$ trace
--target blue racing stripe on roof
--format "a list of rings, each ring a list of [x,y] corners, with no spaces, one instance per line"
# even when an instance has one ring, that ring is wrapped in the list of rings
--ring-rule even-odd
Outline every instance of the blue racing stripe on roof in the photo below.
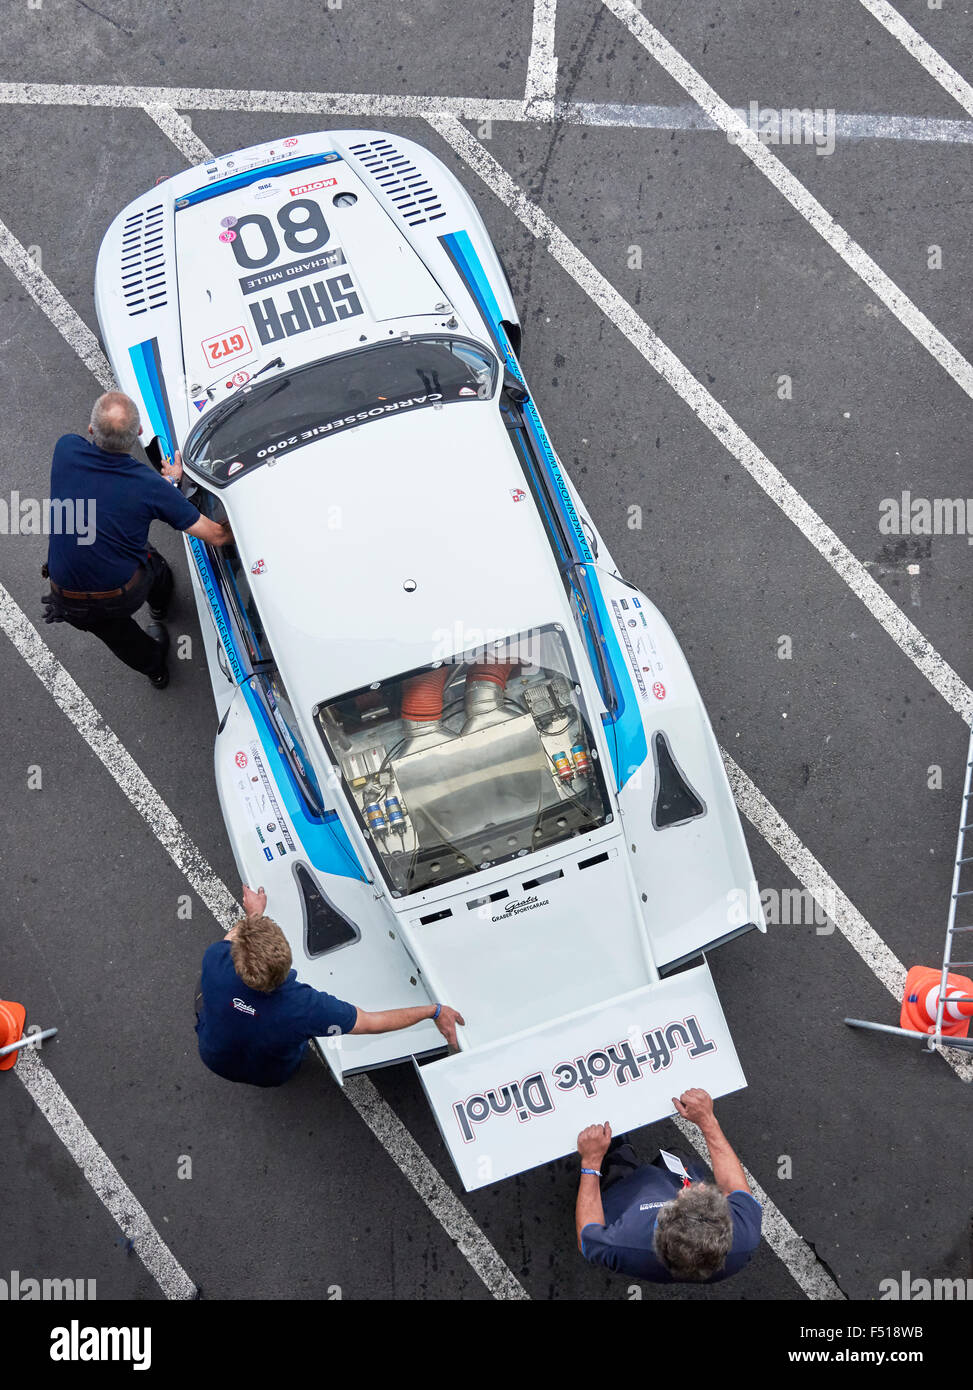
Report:
[[[175,208],[179,210],[249,185],[268,175],[276,176],[280,174],[291,173],[320,164],[338,161],[342,158],[336,151],[321,154],[297,157],[289,160],[272,162],[254,169],[245,170],[198,189],[189,194],[178,197],[175,201]]]

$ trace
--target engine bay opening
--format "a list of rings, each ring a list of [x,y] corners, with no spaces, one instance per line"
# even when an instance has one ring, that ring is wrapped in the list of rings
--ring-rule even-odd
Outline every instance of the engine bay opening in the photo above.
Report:
[[[581,692],[562,629],[555,625],[476,647],[429,667],[384,680],[319,706],[318,729],[340,774],[344,792],[372,847],[378,864],[395,897],[415,893],[537,851],[602,826],[610,815],[608,794]]]

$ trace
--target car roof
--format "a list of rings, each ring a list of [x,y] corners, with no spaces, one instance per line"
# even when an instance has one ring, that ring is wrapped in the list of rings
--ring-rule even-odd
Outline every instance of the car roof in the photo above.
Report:
[[[303,708],[502,637],[558,621],[573,629],[571,614],[546,533],[495,401],[456,403],[390,419],[378,419],[296,451],[240,480],[221,493],[274,656],[293,700]]]

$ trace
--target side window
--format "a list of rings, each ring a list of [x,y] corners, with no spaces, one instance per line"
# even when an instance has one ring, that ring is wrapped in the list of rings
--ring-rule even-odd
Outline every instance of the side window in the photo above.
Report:
[[[237,611],[237,615],[248,646],[252,664],[272,660],[272,655],[254,598],[247,573],[235,546],[231,543],[218,548],[208,547],[209,554],[223,581],[225,590]],[[203,514],[219,523],[226,521],[226,513],[220,498],[205,488],[200,488],[193,500]]]
[[[303,744],[292,704],[278,672],[274,670],[260,673],[259,678],[266,701],[281,739],[281,744],[307,800],[313,809],[320,814],[324,809],[320,786]]]

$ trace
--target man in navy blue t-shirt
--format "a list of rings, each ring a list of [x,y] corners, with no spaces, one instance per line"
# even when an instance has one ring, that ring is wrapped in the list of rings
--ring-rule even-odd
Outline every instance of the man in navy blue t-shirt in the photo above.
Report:
[[[397,1031],[431,1017],[451,1048],[456,1048],[456,1026],[465,1022],[455,1009],[439,1003],[369,1013],[297,980],[287,939],[278,925],[264,915],[267,900],[263,887],[255,891],[243,885],[243,905],[246,916],[204,953],[196,1026],[201,1059],[208,1068],[228,1080],[266,1087],[282,1085],[298,1070],[312,1037]]]
[[[52,461],[50,535],[46,570],[52,593],[44,598],[48,622],[63,621],[99,637],[125,664],[146,675],[159,690],[168,685],[168,633],[162,623],[173,590],[173,575],[166,561],[148,546],[149,527],[155,519],[219,547],[230,539],[229,530],[202,516],[179,490],[182,468],[179,454],[158,473],[130,455],[142,430],[135,402],[121,392],[108,392],[95,401],[87,437],[66,434],[56,444]],[[144,631],[132,616],[147,600],[154,621]]]
[[[717,1282],[738,1272],[747,1263],[760,1241],[761,1207],[751,1193],[742,1167],[716,1119],[711,1096],[694,1087],[672,1101],[680,1115],[698,1125],[706,1141],[715,1180],[715,1187],[698,1164],[680,1173],[665,1164],[662,1154],[652,1165],[640,1166],[630,1143],[622,1138],[612,1140],[610,1124],[588,1126],[578,1137],[581,1172],[576,1208],[576,1228],[579,1250],[589,1262],[638,1279],[653,1282]]]

